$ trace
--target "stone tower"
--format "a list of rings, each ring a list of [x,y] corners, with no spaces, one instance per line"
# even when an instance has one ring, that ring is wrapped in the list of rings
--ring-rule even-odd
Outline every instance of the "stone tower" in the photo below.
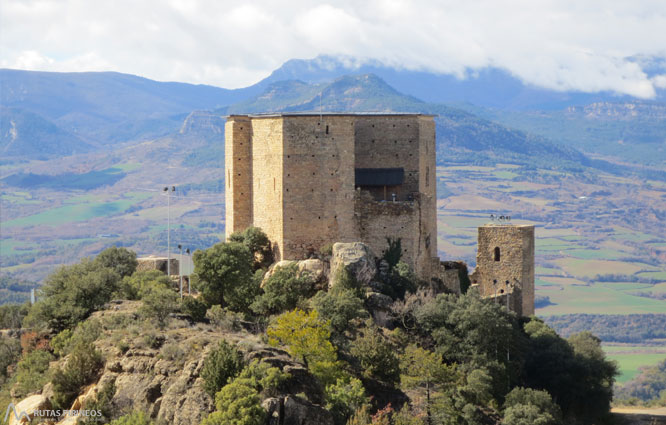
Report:
[[[388,246],[386,238],[401,239],[404,260],[424,279],[429,279],[438,271],[436,219],[435,128],[433,116],[420,114],[306,114],[285,113],[258,115],[232,115],[227,118],[225,149],[226,183],[226,234],[242,230],[251,225],[261,228],[271,239],[276,260],[297,260],[307,258],[332,242],[365,242],[379,257]]]
[[[478,228],[477,267],[470,276],[472,285],[477,287],[483,297],[492,298],[501,303],[522,316],[534,315],[534,264],[535,246],[534,225],[487,224]]]

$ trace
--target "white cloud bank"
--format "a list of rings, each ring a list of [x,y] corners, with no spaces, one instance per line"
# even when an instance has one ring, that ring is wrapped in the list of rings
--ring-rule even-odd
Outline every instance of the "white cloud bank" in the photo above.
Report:
[[[454,74],[463,77],[471,69],[493,66],[504,68],[529,83],[550,88],[589,91],[609,90],[644,98],[654,97],[655,87],[664,87],[664,75],[649,79],[639,64],[626,58],[640,56],[666,58],[666,3],[662,0],[371,0],[318,1],[314,0],[237,2],[214,0],[111,1],[69,0],[0,0],[0,67],[54,71],[119,71],[164,81],[179,81],[210,84],[229,88],[246,86],[257,82],[288,59],[314,57],[320,54],[345,55],[361,59],[374,59],[396,67]]]

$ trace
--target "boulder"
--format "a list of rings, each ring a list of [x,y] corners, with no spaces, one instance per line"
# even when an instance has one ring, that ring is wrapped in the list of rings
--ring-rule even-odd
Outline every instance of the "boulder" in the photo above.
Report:
[[[46,410],[50,408],[49,400],[43,394],[38,394],[27,397],[14,406],[14,412],[8,407],[6,411],[9,419],[8,423],[9,425],[28,424],[33,417],[36,410]]]
[[[282,418],[282,425],[333,425],[333,418],[331,413],[320,406],[315,405],[306,400],[295,396],[289,395],[284,398],[283,405],[284,418]]]
[[[363,286],[367,286],[374,277],[377,271],[375,261],[375,257],[368,246],[359,242],[351,243],[334,243],[331,263],[331,272],[330,287],[335,286],[341,269],[346,269],[355,280]]]
[[[262,280],[261,285],[262,289],[268,280],[278,268],[292,266],[290,265],[296,264],[300,276],[306,273],[313,279],[313,283],[320,283],[326,279],[326,268],[324,262],[318,259],[308,259],[306,260],[297,261],[291,260],[282,260],[270,266]]]
[[[319,259],[308,259],[304,260],[298,261],[298,269],[300,273],[306,272],[312,277],[315,282],[319,282],[326,277],[325,274],[325,265],[323,261]]]
[[[263,288],[266,283],[268,280],[278,268],[287,267],[293,264],[295,264],[298,262],[291,260],[281,260],[271,265],[264,275],[260,286]]]

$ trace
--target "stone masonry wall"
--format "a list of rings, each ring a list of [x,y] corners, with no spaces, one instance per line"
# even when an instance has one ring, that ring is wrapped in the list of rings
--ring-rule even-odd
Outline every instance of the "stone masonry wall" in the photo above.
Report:
[[[295,116],[286,118],[284,126],[284,201],[282,206],[284,217],[284,259],[301,259],[314,252],[318,252],[324,245],[334,242],[353,242],[354,150],[354,118],[350,116]]]
[[[226,215],[225,225],[227,234],[242,230],[251,225],[253,219],[252,208],[252,172],[251,149],[252,132],[251,123],[248,117],[230,117],[225,124],[225,154],[226,188],[225,193]]]
[[[433,117],[414,115],[340,115],[303,115],[231,116],[227,123],[226,166],[230,177],[227,187],[227,232],[241,230],[250,225],[262,228],[274,244],[277,259],[303,259],[332,242],[365,242],[379,256],[387,246],[386,237],[401,238],[404,258],[423,279],[430,279],[432,258],[437,256],[436,244],[435,141]],[[368,192],[355,190],[355,168],[395,168],[402,167],[405,172],[405,182],[398,190],[398,202],[377,202]]]
[[[283,139],[284,135],[284,120],[280,117],[268,119],[252,119],[252,195],[253,225],[262,229],[270,238],[276,258],[281,259],[285,250],[284,243],[284,212],[282,208],[284,200],[284,169],[285,151]]]
[[[490,225],[478,227],[477,267],[470,277],[473,285],[477,285],[483,297],[503,297],[509,293],[510,305],[515,306],[515,310],[519,315],[528,316],[534,314],[534,226],[530,225]],[[496,248],[499,248],[499,257],[496,262]]]

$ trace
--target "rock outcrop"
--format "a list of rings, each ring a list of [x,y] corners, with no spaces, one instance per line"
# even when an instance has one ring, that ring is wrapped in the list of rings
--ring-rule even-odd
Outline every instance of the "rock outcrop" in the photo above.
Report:
[[[325,409],[297,396],[288,395],[285,397],[279,397],[269,398],[263,401],[262,405],[268,413],[267,425],[333,425],[333,418],[330,412]]]
[[[332,287],[336,285],[340,276],[341,270],[346,270],[357,282],[363,286],[367,286],[374,277],[377,271],[374,255],[368,246],[359,242],[351,243],[335,243],[333,246],[331,265],[330,281],[329,286]]]
[[[14,411],[8,410],[8,425],[28,424],[35,416],[35,412],[39,410],[45,410],[50,408],[50,402],[45,396],[41,394],[33,395],[26,398],[14,406]],[[6,414],[3,410],[2,415]]]
[[[263,287],[269,278],[274,274],[277,269],[291,266],[295,264],[300,276],[307,274],[311,277],[314,285],[320,289],[322,289],[322,283],[326,282],[328,277],[327,274],[327,264],[323,261],[319,259],[308,259],[299,261],[291,260],[282,260],[270,266],[263,278],[260,286]]]

